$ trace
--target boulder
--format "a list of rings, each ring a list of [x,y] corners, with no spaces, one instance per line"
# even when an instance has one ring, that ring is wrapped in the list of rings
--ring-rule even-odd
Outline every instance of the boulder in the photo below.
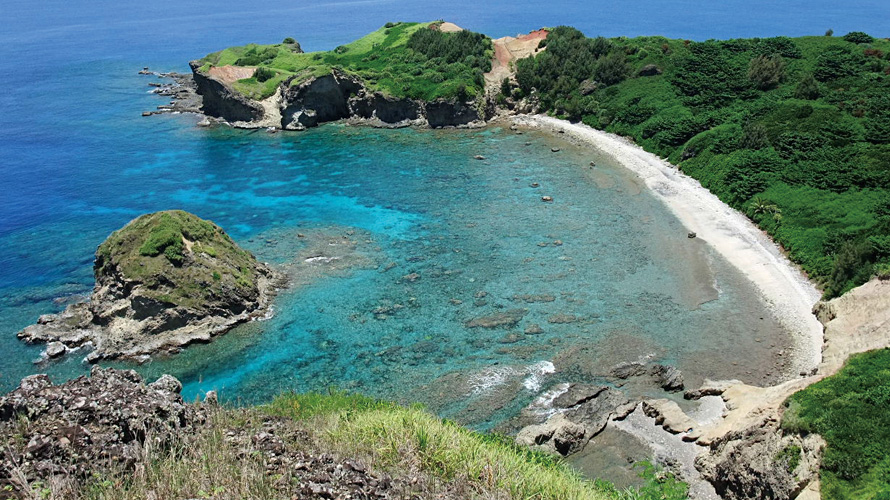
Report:
[[[641,68],[638,72],[639,76],[647,77],[656,76],[662,74],[662,70],[658,66],[654,64],[647,64]]]
[[[651,368],[651,373],[656,379],[660,386],[667,391],[672,392],[680,391],[684,389],[684,383],[681,371],[672,366],[657,364]]]
[[[582,450],[589,440],[601,432],[611,418],[615,416],[619,410],[626,416],[625,409],[630,400],[619,391],[608,387],[583,384],[572,384],[552,401],[552,408],[557,411],[543,423],[528,426],[519,431],[516,439],[517,443],[529,446],[535,449],[551,453],[567,456]]]

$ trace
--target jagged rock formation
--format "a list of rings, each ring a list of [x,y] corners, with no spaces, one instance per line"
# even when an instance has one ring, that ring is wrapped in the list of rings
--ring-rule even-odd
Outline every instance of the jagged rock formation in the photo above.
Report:
[[[778,428],[780,422],[765,418],[762,423],[744,430],[730,433],[711,444],[710,453],[700,456],[696,461],[696,467],[713,486],[719,495],[726,500],[757,499],[794,499],[812,481],[817,478],[823,449],[825,444],[821,437],[814,435],[803,437],[795,435],[783,436]]]
[[[156,353],[175,353],[181,347],[193,342],[204,342],[240,323],[262,315],[270,303],[280,279],[273,271],[235,244],[223,230],[214,224],[182,211],[169,211],[143,215],[112,234],[97,250],[94,271],[96,283],[89,302],[71,305],[60,314],[44,316],[18,334],[21,339],[30,342],[50,343],[46,351],[47,358],[59,356],[72,349],[90,345],[94,349],[87,358],[91,363],[104,358],[140,359]]]
[[[167,374],[147,386],[135,371],[93,368],[89,377],[82,377],[54,386],[45,374],[24,378],[18,388],[0,399],[0,437],[4,446],[0,452],[0,498],[45,498],[39,492],[52,492],[51,498],[82,498],[84,491],[92,491],[91,483],[133,478],[148,467],[171,468],[181,467],[189,453],[207,453],[210,445],[228,462],[217,464],[222,468],[250,469],[280,480],[269,482],[277,497],[315,499],[348,498],[376,499],[433,497],[445,500],[468,498],[463,488],[436,484],[429,476],[415,470],[393,477],[353,458],[333,455],[318,446],[300,422],[268,415],[251,408],[227,409],[216,404],[210,393],[203,403],[185,404],[180,394],[181,382]],[[167,487],[150,476],[148,498],[187,498],[180,490],[175,497],[155,489]],[[145,498],[136,479],[133,485],[116,483],[130,498]],[[177,490],[181,485],[169,485],[169,490]]]
[[[27,491],[27,483],[36,479],[86,477],[94,470],[112,466],[130,468],[140,459],[141,451],[147,440],[160,447],[168,446],[183,432],[204,422],[202,408],[184,404],[180,395],[181,383],[167,374],[147,387],[136,372],[93,367],[90,377],[80,377],[61,385],[53,385],[47,375],[33,375],[22,380],[18,388],[0,399],[0,434],[5,442],[0,454],[0,485]]]
[[[597,386],[581,384],[571,384],[558,396],[552,401],[552,407],[561,410],[552,415],[544,423],[528,426],[519,431],[516,439],[517,443],[539,450],[564,456],[570,455],[583,449],[589,440],[601,432],[613,416],[624,417],[635,407],[622,392],[605,386]]]
[[[261,120],[264,116],[263,106],[232,89],[230,85],[211,75],[200,72],[198,61],[191,61],[190,66],[192,70],[197,92],[203,99],[202,112],[210,116],[223,118],[231,122],[251,122]]]

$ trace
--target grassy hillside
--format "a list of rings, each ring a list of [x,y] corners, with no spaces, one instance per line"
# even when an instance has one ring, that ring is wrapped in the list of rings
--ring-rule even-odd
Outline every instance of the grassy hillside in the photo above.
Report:
[[[491,40],[483,35],[466,31],[454,33],[444,33],[432,28],[441,23],[389,23],[380,29],[358,40],[326,52],[298,53],[294,51],[295,45],[288,43],[269,45],[250,44],[245,46],[233,47],[209,55],[202,59],[202,70],[206,71],[212,66],[255,66],[259,68],[256,76],[236,82],[235,89],[248,96],[259,99],[272,95],[279,84],[297,85],[312,77],[327,74],[336,69],[361,78],[368,87],[392,96],[429,100],[438,98],[471,97],[481,94],[484,84],[482,74],[490,70],[492,50]]]
[[[211,411],[206,426],[168,451],[146,448],[146,465],[135,474],[129,472],[96,474],[82,486],[79,498],[107,500],[137,498],[205,498],[226,499],[327,498],[323,495],[310,494],[301,484],[319,474],[306,464],[280,467],[275,457],[299,453],[318,456],[349,457],[367,464],[375,473],[389,473],[397,484],[411,483],[411,498],[487,498],[555,500],[656,500],[677,500],[686,498],[686,486],[664,473],[655,474],[650,467],[643,470],[647,484],[638,490],[619,491],[604,481],[587,481],[554,457],[519,447],[509,438],[472,432],[452,422],[441,420],[417,407],[409,408],[356,395],[334,392],[330,394],[284,394],[265,407],[254,408],[218,409]],[[273,434],[283,440],[270,457],[262,442]]]
[[[828,442],[820,475],[823,498],[828,500],[855,499],[890,499],[890,413],[886,410],[890,404],[890,348],[853,356],[839,373],[793,395],[786,403],[788,407],[781,426],[786,432],[819,433]]]
[[[658,37],[589,39],[573,28],[559,27],[544,41],[548,49],[532,59],[518,61],[518,88],[508,89],[516,98],[535,95],[551,113],[631,138],[647,150],[669,159],[727,203],[744,212],[766,230],[812,278],[823,284],[826,297],[836,296],[866,281],[871,275],[890,271],[890,42],[859,33],[843,37],[824,36],[695,42]]]

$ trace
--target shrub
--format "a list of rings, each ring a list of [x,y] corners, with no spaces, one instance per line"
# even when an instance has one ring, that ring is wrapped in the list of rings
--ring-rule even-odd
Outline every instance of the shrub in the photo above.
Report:
[[[824,82],[844,77],[856,75],[861,70],[862,64],[862,56],[855,54],[847,47],[835,45],[824,49],[817,59],[814,73],[814,77],[818,80]]]
[[[827,31],[826,29],[825,36],[828,37],[832,37],[834,33],[833,29],[828,29]]]
[[[794,92],[794,97],[799,99],[814,100],[819,98],[820,94],[819,85],[813,75],[808,73],[798,82]]]
[[[872,48],[866,48],[863,53],[864,55],[868,57],[872,57],[880,59],[884,57],[884,53],[880,49]]]
[[[786,63],[782,57],[778,55],[765,56],[761,55],[751,60],[749,64],[748,73],[748,77],[755,85],[759,90],[769,90],[778,86],[778,84],[784,80]]]
[[[827,442],[820,476],[823,496],[826,500],[843,499],[872,499],[874,492],[890,489],[890,476],[887,472],[890,464],[890,414],[886,410],[890,397],[890,375],[887,368],[890,364],[890,350],[883,349],[851,356],[841,371],[791,396],[786,403],[787,408],[781,424],[785,432],[807,433],[814,432],[820,434]]]
[[[740,146],[745,149],[759,150],[770,146],[770,142],[767,130],[763,125],[755,123],[750,123],[744,127]]]
[[[264,82],[269,80],[277,76],[277,72],[271,69],[266,67],[261,66],[256,69],[254,74],[254,78],[259,82]]]
[[[864,43],[870,43],[874,42],[874,38],[867,34],[863,32],[851,32],[843,36],[844,40],[851,43],[861,44]]]
[[[297,41],[293,38],[291,37],[287,37],[281,42],[284,44],[295,44],[296,42]]]
[[[623,52],[614,51],[609,54],[601,57],[597,60],[594,70],[594,74],[597,80],[606,85],[612,85],[620,82],[627,78],[631,70],[629,66],[626,62],[626,57]]]
[[[248,48],[241,57],[236,60],[235,65],[238,66],[256,66],[269,63],[278,55],[278,48],[271,46],[266,47],[261,49],[255,46]]]

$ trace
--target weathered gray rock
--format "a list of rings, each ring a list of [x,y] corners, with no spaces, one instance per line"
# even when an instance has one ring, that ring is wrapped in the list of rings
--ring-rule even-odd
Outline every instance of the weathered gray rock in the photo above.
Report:
[[[431,128],[436,128],[465,126],[482,120],[483,118],[475,107],[470,103],[466,103],[456,99],[449,100],[439,99],[438,100],[424,104],[424,112],[427,122]]]
[[[516,439],[518,443],[543,451],[567,456],[582,450],[589,440],[601,432],[620,408],[623,412],[630,400],[621,392],[607,387],[583,384],[572,384],[560,395],[553,400],[552,406],[559,411],[542,423],[528,426],[519,431]]]
[[[163,376],[159,384],[148,388],[136,372],[93,367],[90,377],[81,377],[57,386],[53,385],[45,374],[25,378],[17,389],[0,399],[0,435],[7,437],[4,448],[0,452],[0,479],[11,477],[12,469],[17,469],[30,480],[60,475],[86,477],[95,468],[111,463],[130,468],[140,458],[140,451],[149,438],[154,446],[163,447],[172,444],[183,430],[202,423],[204,418],[201,409],[185,404],[177,391],[168,391],[167,387],[182,386],[173,377]],[[25,428],[19,425],[19,418],[27,418],[28,424]],[[20,439],[10,439],[14,435],[19,435]]]
[[[682,374],[680,370],[672,366],[657,364],[652,367],[651,374],[656,377],[658,384],[667,391],[672,392],[683,390],[684,386],[684,382]]]
[[[362,119],[371,121],[371,125],[386,126],[399,126],[417,124],[423,119],[422,107],[420,103],[411,99],[403,98],[394,98],[378,93],[369,94],[365,90],[360,95],[350,98],[349,105],[353,115]],[[374,123],[375,119],[380,123]]]
[[[351,114],[349,99],[364,88],[359,81],[354,78],[334,70],[331,74],[311,79],[301,84],[288,88],[284,94],[284,100],[282,114],[282,128],[298,130],[319,125],[317,124],[348,118]]]
[[[782,436],[776,420],[768,419],[741,432],[733,432],[711,444],[709,453],[697,458],[695,465],[705,479],[710,482],[721,497],[728,500],[768,499],[783,500],[794,498],[813,480],[818,477],[818,470],[825,444],[821,437],[813,434],[803,438],[796,435]]]

